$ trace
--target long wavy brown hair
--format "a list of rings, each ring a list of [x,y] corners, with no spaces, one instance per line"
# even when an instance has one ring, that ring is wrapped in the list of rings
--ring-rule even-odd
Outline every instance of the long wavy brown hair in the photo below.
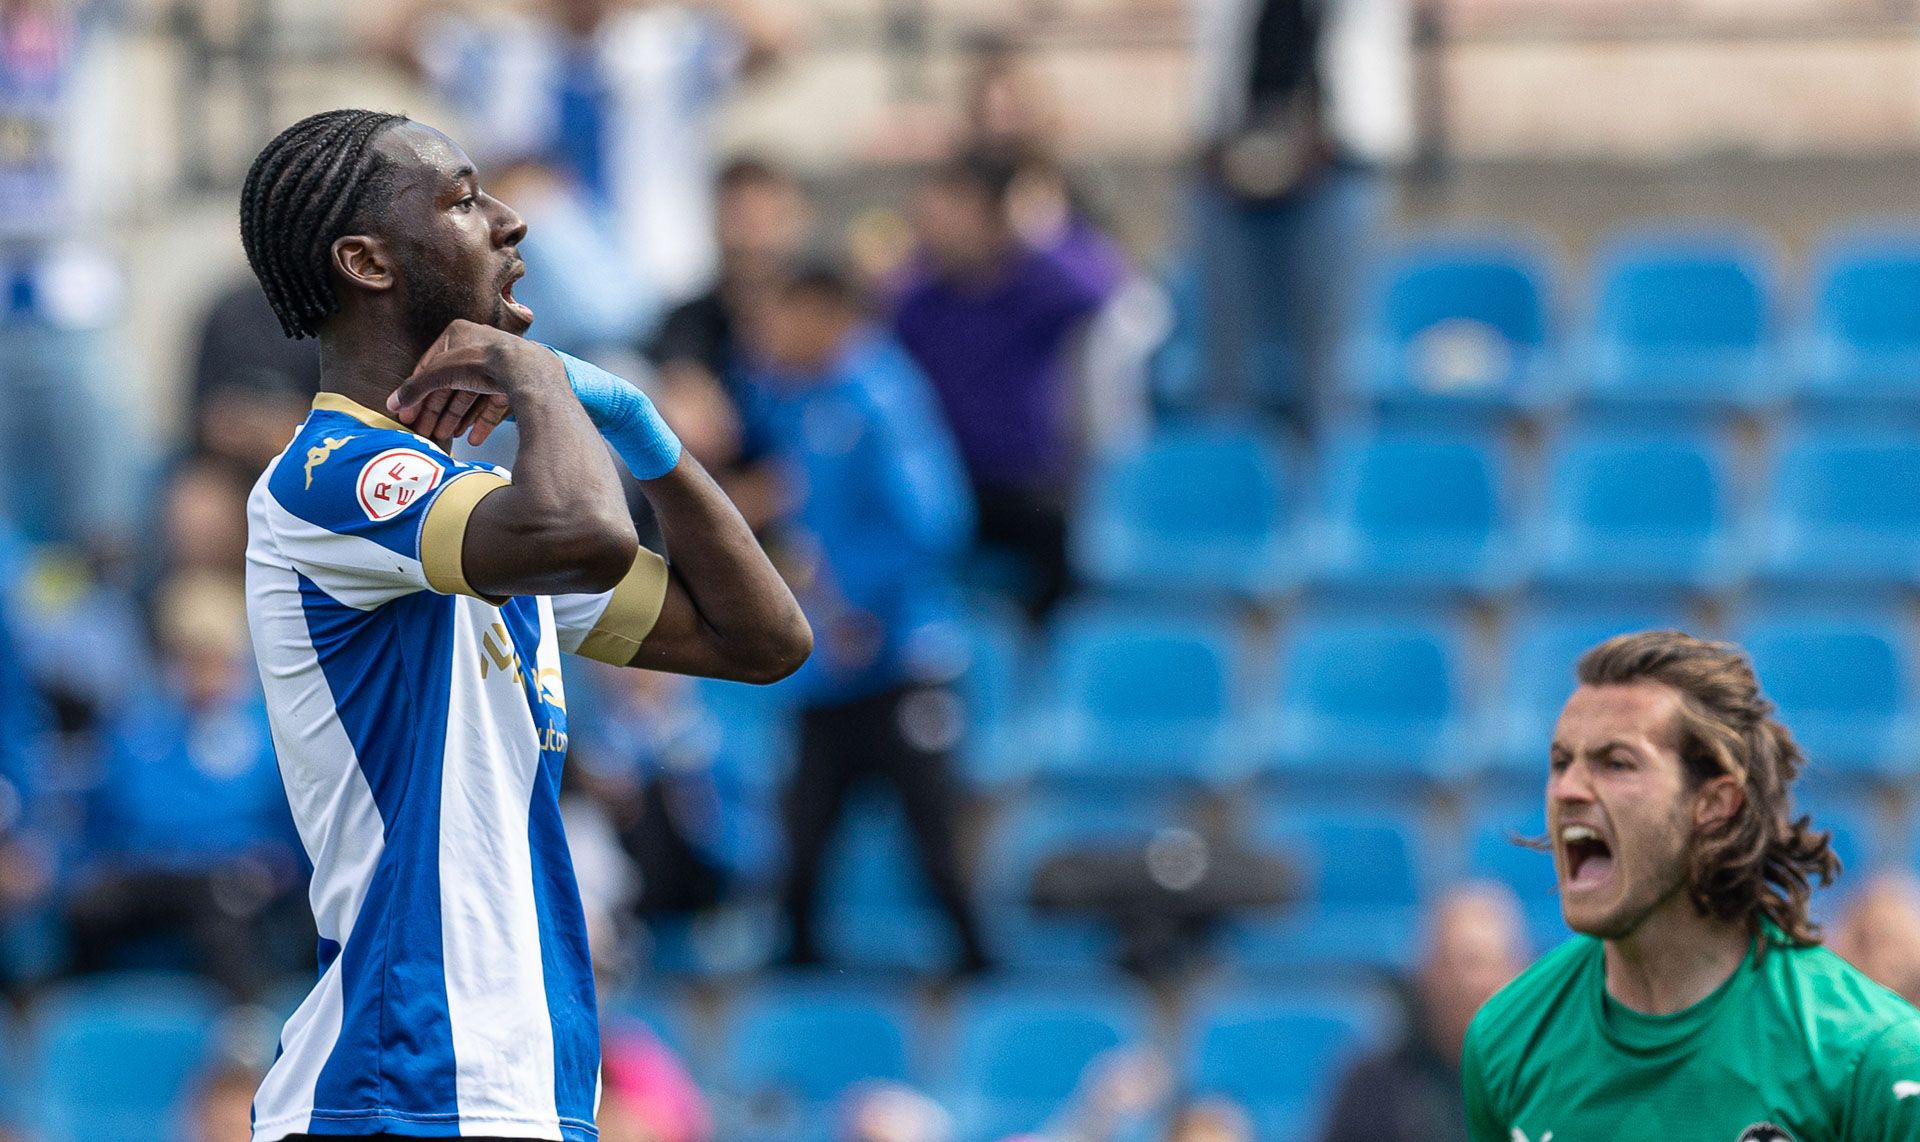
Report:
[[[1810,919],[1807,908],[1816,877],[1823,888],[1838,876],[1842,865],[1830,846],[1830,833],[1814,829],[1809,815],[1794,816],[1790,787],[1807,760],[1788,728],[1775,718],[1775,706],[1760,692],[1759,681],[1745,652],[1733,644],[1702,640],[1679,631],[1659,630],[1617,636],[1586,651],[1577,665],[1578,682],[1589,687],[1651,681],[1667,685],[1680,694],[1679,750],[1691,790],[1722,774],[1736,778],[1744,794],[1740,808],[1728,818],[1696,833],[1690,847],[1690,894],[1701,915],[1753,926],[1766,917],[1796,946],[1819,944],[1821,927]]]

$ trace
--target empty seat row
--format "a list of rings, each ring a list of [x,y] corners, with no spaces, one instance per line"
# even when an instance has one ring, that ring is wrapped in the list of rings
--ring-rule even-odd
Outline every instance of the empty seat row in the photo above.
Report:
[[[1779,256],[1763,236],[1728,227],[1626,232],[1604,242],[1593,258],[1580,306],[1569,305],[1553,257],[1543,243],[1509,236],[1437,235],[1414,239],[1377,265],[1346,340],[1341,375],[1350,400],[1385,412],[1491,412],[1537,408],[1572,398],[1590,405],[1756,408],[1790,399],[1840,407],[1920,405],[1920,226],[1856,228],[1830,238],[1813,257],[1805,290],[1792,290],[1785,281]]]
[[[1594,424],[1566,431],[1548,446],[1539,480],[1525,481],[1505,445],[1478,432],[1336,433],[1317,458],[1310,478],[1255,430],[1227,425],[1177,427],[1108,462],[1091,478],[1075,532],[1075,559],[1088,580],[1109,588],[1272,595],[1303,586],[1332,590],[1499,593],[1522,587],[1717,592],[1751,581],[1767,584],[1881,584],[1920,588],[1920,434],[1883,426],[1812,423],[1782,434],[1752,481],[1727,435],[1710,430],[1662,430]]]
[[[1312,784],[1543,774],[1552,724],[1573,683],[1580,652],[1617,632],[1692,626],[1682,610],[1643,603],[1614,607],[1576,606],[1521,611],[1485,653],[1471,622],[1454,611],[1307,607],[1270,634],[1249,640],[1234,618],[1205,609],[1083,605],[1060,617],[1031,656],[1010,620],[985,613],[973,622],[975,655],[962,685],[973,717],[968,754],[975,778],[989,785],[1032,780],[1121,788],[1171,782],[1224,783],[1255,776]],[[1908,617],[1899,607],[1805,605],[1755,610],[1735,617],[1726,633],[1751,651],[1762,683],[1820,771],[1888,781],[1920,773],[1920,697]]]
[[[1170,1045],[1163,1042],[1147,998],[1123,984],[1033,987],[1015,984],[980,986],[961,996],[944,1028],[899,994],[791,981],[759,989],[736,1004],[701,1068],[712,1077],[723,1136],[772,1142],[810,1142],[832,1138],[837,1104],[847,1091],[866,1081],[913,1082],[937,1094],[955,1113],[958,1138],[988,1140],[1039,1130],[1067,1104],[1089,1063],[1118,1047],[1166,1046],[1195,1093],[1229,1095],[1243,1102],[1255,1117],[1260,1137],[1289,1137],[1311,1132],[1343,1064],[1391,1034],[1395,1014],[1377,993],[1352,990],[1226,990],[1197,998]]]

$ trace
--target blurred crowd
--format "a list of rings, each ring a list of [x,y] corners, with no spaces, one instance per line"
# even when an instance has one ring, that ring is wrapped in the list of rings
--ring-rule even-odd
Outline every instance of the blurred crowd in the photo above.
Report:
[[[1197,0],[1200,125],[1181,235],[1200,280],[1165,282],[1107,226],[1100,199],[1062,150],[1063,103],[1015,37],[982,34],[971,46],[950,121],[903,202],[841,228],[802,176],[768,155],[722,153],[712,121],[730,95],[805,47],[772,0],[696,4],[547,0],[489,16],[438,5],[398,5],[376,49],[457,113],[447,126],[530,225],[520,297],[538,316],[533,335],[644,381],[689,448],[729,490],[803,600],[819,647],[803,673],[776,689],[783,772],[742,772],[729,707],[679,678],[569,664],[568,830],[609,994],[643,985],[676,922],[736,916],[743,897],[768,904],[771,960],[786,968],[834,967],[819,933],[829,854],[853,800],[878,786],[955,938],[949,981],[997,971],[966,869],[967,791],[953,760],[969,719],[956,684],[968,665],[955,622],[983,596],[1003,600],[1039,624],[1076,592],[1068,543],[1077,481],[1092,459],[1135,439],[1169,408],[1257,408],[1279,425],[1309,430],[1349,277],[1389,213],[1390,166],[1410,145],[1406,11],[1383,0]],[[272,1011],[315,962],[301,842],[285,809],[243,611],[247,490],[303,417],[319,382],[313,344],[286,341],[252,280],[237,276],[199,319],[181,438],[142,440],[116,370],[122,275],[92,239],[110,179],[92,169],[117,5],[99,0],[0,0],[0,659],[0,985],[20,1004],[66,976],[151,968],[204,974],[243,1008]],[[1456,1067],[1467,1020],[1534,952],[1507,890],[1473,884],[1449,892],[1427,914],[1401,1041],[1355,1064],[1331,1103],[1327,1139],[1460,1137]],[[1168,1062],[1140,1043],[1100,1057],[1041,1137],[1063,1141],[1252,1139],[1253,1125],[1231,1102],[1185,1098]],[[640,1022],[609,1020],[602,1136],[610,1142],[712,1139],[714,1114],[673,1049]],[[1910,997],[1920,994],[1920,886],[1882,879],[1858,891],[1834,941],[1869,972]],[[241,1019],[193,1084],[192,1136],[202,1142],[242,1140],[262,1057],[259,1031]],[[931,1142],[951,1136],[950,1113],[920,1091],[889,1085],[850,1091],[839,1122],[848,1142]],[[512,434],[499,434],[490,458],[512,463]]]

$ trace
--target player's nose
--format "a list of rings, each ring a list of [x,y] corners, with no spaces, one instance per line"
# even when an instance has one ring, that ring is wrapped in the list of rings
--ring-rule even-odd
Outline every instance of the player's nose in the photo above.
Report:
[[[1550,774],[1547,790],[1547,796],[1550,803],[1579,803],[1590,802],[1594,797],[1588,769],[1582,762],[1577,760]]]
[[[494,231],[496,244],[502,247],[516,246],[525,238],[528,231],[527,225],[520,215],[509,206],[496,200],[498,213],[495,222]]]

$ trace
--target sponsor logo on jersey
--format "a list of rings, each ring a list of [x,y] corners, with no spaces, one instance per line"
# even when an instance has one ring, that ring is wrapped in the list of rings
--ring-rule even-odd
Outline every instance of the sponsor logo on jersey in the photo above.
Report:
[[[1792,1135],[1783,1128],[1771,1123],[1758,1123],[1748,1126],[1738,1137],[1737,1142],[1795,1142]]]
[[[409,448],[393,448],[376,455],[363,467],[358,480],[357,493],[360,506],[370,520],[380,522],[399,514],[436,487],[442,476],[442,468],[423,452]]]
[[[1920,1094],[1920,1082],[1909,1080],[1901,1080],[1893,1083],[1892,1092],[1897,1102]]]
[[[314,469],[327,461],[333,452],[356,437],[351,435],[337,438],[323,438],[322,443],[310,448],[307,453],[305,467],[305,487],[311,489]]]

